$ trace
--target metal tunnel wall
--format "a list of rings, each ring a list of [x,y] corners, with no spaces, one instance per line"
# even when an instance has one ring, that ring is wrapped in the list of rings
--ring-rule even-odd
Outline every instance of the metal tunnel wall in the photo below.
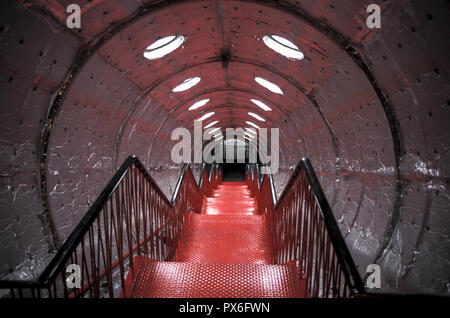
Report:
[[[14,276],[29,279],[40,273],[57,247],[69,234],[128,154],[137,154],[168,197],[172,195],[181,167],[171,161],[171,132],[177,127],[192,128],[193,120],[213,110],[215,114],[204,123],[219,120],[221,127],[245,127],[249,111],[267,119],[261,126],[280,128],[280,169],[274,176],[278,197],[300,157],[310,158],[360,272],[364,276],[367,264],[376,263],[381,266],[382,292],[449,294],[450,288],[449,113],[450,108],[449,3],[444,0],[331,1],[327,0],[279,1],[226,0],[222,1],[179,1],[97,0],[80,2],[82,29],[67,29],[65,8],[73,1],[55,0],[1,1],[0,8],[0,207],[0,277]],[[160,37],[180,34],[187,39],[180,48],[158,60],[149,61],[143,57],[144,49]],[[292,61],[265,47],[262,37],[275,33],[294,42],[306,56],[302,61]],[[366,25],[366,6],[376,2],[383,8],[381,29],[368,29]],[[171,89],[194,75],[202,78],[199,84],[184,92],[174,94]],[[255,75],[276,83],[284,94],[275,94],[254,82]],[[249,101],[254,97],[272,107],[272,111],[264,112]],[[209,104],[192,111],[186,110],[190,105],[203,98],[210,99]]]

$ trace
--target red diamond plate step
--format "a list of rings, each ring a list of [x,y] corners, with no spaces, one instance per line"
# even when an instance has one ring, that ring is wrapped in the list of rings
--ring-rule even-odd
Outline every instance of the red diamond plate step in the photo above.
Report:
[[[256,206],[256,202],[252,201],[244,201],[237,199],[233,198],[229,198],[228,200],[223,199],[219,200],[215,198],[206,198],[206,203],[205,212],[206,214],[215,215],[221,214],[222,215],[253,215],[257,213]],[[226,208],[223,207],[226,206]]]
[[[258,214],[257,209],[256,200],[250,195],[250,191],[245,183],[237,182],[228,182],[219,185],[217,189],[213,193],[212,197],[206,198],[205,199],[204,205],[202,213],[214,215],[251,215]]]
[[[134,258],[135,280],[130,273],[126,281],[126,290],[131,292],[127,297],[223,298],[236,298],[300,297],[305,295],[305,280],[300,278],[299,269],[295,262],[282,265],[273,265],[273,257],[267,230],[266,215],[258,215],[256,203],[245,183],[234,182],[220,184],[210,197],[204,198],[202,214],[194,214],[188,213],[176,255],[176,262],[159,262],[139,257]]]
[[[266,231],[266,220],[264,215],[254,215],[250,216],[240,215],[219,215],[191,214],[186,222],[184,232],[181,238],[178,253],[177,261],[184,262],[209,263],[236,264],[272,264],[272,256]]]
[[[279,265],[244,264],[214,264],[167,262],[159,262],[143,258],[139,259],[140,265],[129,296],[139,298],[293,298],[302,297],[304,288],[298,276],[295,264]]]

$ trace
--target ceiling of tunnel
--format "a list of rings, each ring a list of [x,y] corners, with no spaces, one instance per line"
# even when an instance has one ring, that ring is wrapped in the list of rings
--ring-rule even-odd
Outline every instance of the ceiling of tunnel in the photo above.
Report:
[[[295,141],[307,157],[311,154],[302,130],[306,129],[308,134],[313,134],[327,125],[319,111],[315,110],[312,100],[316,90],[327,82],[332,72],[345,72],[347,79],[348,96],[359,95],[363,101],[375,99],[371,86],[366,77],[362,76],[350,58],[330,38],[290,12],[282,12],[279,8],[263,7],[258,3],[249,1],[196,1],[166,5],[157,3],[151,13],[122,28],[112,36],[99,49],[97,55],[116,68],[141,89],[155,103],[163,105],[176,121],[192,128],[193,120],[211,111],[216,112],[209,120],[218,120],[222,129],[226,127],[248,127],[247,120],[256,121],[247,113],[252,111],[267,121],[255,123],[260,127],[276,127],[281,129],[281,148],[285,154]],[[186,38],[182,46],[161,59],[149,61],[142,56],[145,48],[159,38],[179,34]],[[276,33],[295,43],[306,56],[302,61],[293,61],[273,51],[263,44],[262,37]],[[86,7],[83,17],[87,20],[88,34],[83,27],[80,35],[87,41],[91,41],[93,33],[101,34],[105,27],[90,20],[90,11],[102,12],[102,21],[107,21],[107,16],[115,14],[101,2],[95,2]],[[187,79],[197,76],[202,79],[199,84],[184,92],[172,93],[172,89]],[[260,76],[280,86],[284,94],[276,94],[255,83],[255,76]],[[329,121],[346,111],[339,103],[333,104],[326,102],[320,107],[327,108]],[[185,110],[200,98],[209,98],[210,102],[205,106],[192,111]],[[271,112],[263,111],[249,101],[253,98],[261,101],[273,108]],[[67,4],[49,6],[56,17],[64,17],[60,11]],[[342,88],[338,84],[333,94]],[[306,114],[315,113],[313,117]],[[334,70],[338,63],[339,68]]]
[[[263,126],[282,127],[280,120],[286,120],[291,112],[302,106],[309,107],[308,100],[314,91],[328,79],[338,59],[341,66],[349,63],[349,68],[356,68],[336,44],[312,26],[291,13],[250,1],[197,1],[173,4],[156,1],[152,13],[125,26],[100,47],[98,54],[108,63],[113,65],[157,102],[162,104],[182,122],[191,121],[214,105],[230,105],[227,111],[218,112],[212,119],[220,121],[222,126],[238,127],[245,126],[245,118],[250,119],[248,115],[239,116],[240,111],[232,110],[243,106],[268,120]],[[86,42],[105,31],[110,23],[126,16],[133,4],[123,7],[125,2],[113,7],[104,2],[94,1],[83,6],[83,27],[79,34]],[[187,39],[180,48],[160,59],[150,61],[144,58],[143,53],[146,47],[158,39],[166,36],[181,34]],[[262,37],[271,34],[282,36],[295,43],[306,56],[302,61],[292,61],[273,51],[263,44]],[[172,89],[186,79],[195,76],[202,77],[200,83],[186,92],[172,93]],[[275,94],[255,83],[255,76],[260,76],[280,86],[285,93],[281,95]],[[63,11],[68,1],[55,1],[46,7],[64,24],[66,16]],[[201,97],[211,99],[210,105],[191,112],[185,112],[190,103]],[[363,94],[370,85],[364,77],[360,79],[349,76],[352,87]],[[272,112],[262,112],[250,102],[251,97],[261,100],[273,108]],[[235,95],[247,91],[248,97],[243,99]],[[223,59],[230,61],[224,68]],[[307,125],[304,121],[297,126]],[[350,74],[351,69],[344,71]]]
[[[379,30],[369,30],[365,25],[367,0],[346,1],[342,0],[263,1],[243,0],[191,1],[93,0],[80,3],[82,11],[82,29],[67,30],[65,9],[73,0],[19,0],[22,5],[41,19],[41,23],[60,37],[67,37],[67,47],[56,41],[45,46],[45,58],[52,62],[49,51],[56,50],[53,67],[61,83],[50,85],[50,110],[44,109],[36,135],[50,125],[49,135],[43,134],[40,152],[36,151],[30,163],[40,162],[40,175],[48,184],[41,186],[44,208],[47,203],[61,238],[70,230],[127,154],[137,154],[151,172],[157,174],[160,185],[169,197],[180,169],[170,161],[171,131],[178,126],[193,129],[193,121],[210,112],[215,114],[203,121],[203,126],[218,120],[211,128],[248,127],[247,120],[263,127],[280,129],[280,172],[274,177],[279,195],[300,156],[310,158],[362,273],[365,265],[377,261],[387,269],[386,280],[390,286],[425,284],[429,290],[446,283],[441,276],[432,282],[422,282],[415,271],[407,276],[416,261],[423,268],[430,264],[415,256],[419,251],[427,257],[431,248],[424,244],[428,222],[439,223],[449,202],[441,195],[448,192],[449,162],[448,126],[445,122],[449,101],[448,72],[449,66],[448,41],[444,41],[448,20],[444,9],[449,3],[436,1],[431,9],[416,1],[382,1],[383,27]],[[157,40],[172,35],[181,35],[186,38],[182,45],[160,59],[149,60],[144,57],[145,49]],[[270,49],[262,41],[265,35],[280,35],[296,45],[305,56],[300,60],[291,60]],[[172,92],[176,86],[193,77],[202,78],[198,84],[183,92]],[[261,77],[279,86],[283,94],[274,93],[256,82],[254,77]],[[430,245],[435,246],[445,231],[434,225]],[[252,103],[251,98],[264,102],[272,111],[265,111]],[[192,111],[187,108],[202,99],[209,99],[208,103]],[[441,270],[450,264],[444,259],[434,264]],[[249,111],[263,118],[264,122],[252,117]]]

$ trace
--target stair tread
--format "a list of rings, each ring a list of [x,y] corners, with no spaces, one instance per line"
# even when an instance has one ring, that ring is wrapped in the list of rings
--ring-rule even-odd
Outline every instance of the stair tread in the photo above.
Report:
[[[180,241],[177,260],[184,262],[211,263],[239,263],[248,264],[252,263],[265,264],[270,264],[272,261],[268,239],[266,236],[266,223],[265,216],[261,215],[220,215],[192,214],[187,221],[184,233]]]
[[[207,197],[203,202],[202,214],[188,214],[183,229],[176,254],[175,262],[160,262],[140,257],[134,259],[136,277],[128,275],[126,284],[127,290],[131,290],[131,297],[172,298],[245,298],[298,297],[305,296],[306,285],[304,278],[300,278],[299,267],[295,262],[282,265],[273,265],[273,257],[267,232],[266,215],[258,215],[256,199],[251,197],[249,187],[243,181],[218,184],[211,197]]]
[[[252,197],[248,186],[244,183],[232,183],[230,184],[220,184],[214,191],[211,197],[206,197],[204,204],[204,210],[201,212],[205,214],[218,215],[253,215],[258,213],[257,209],[256,200]]]
[[[161,298],[289,298],[302,297],[302,288],[295,264],[278,265],[256,264],[219,264],[175,262],[159,262],[141,257],[139,270],[130,297]]]

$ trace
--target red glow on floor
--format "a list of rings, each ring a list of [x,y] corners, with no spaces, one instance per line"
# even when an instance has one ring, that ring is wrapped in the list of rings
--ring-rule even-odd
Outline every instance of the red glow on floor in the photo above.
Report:
[[[132,284],[127,278],[127,289],[131,289],[131,297],[168,298],[172,297],[183,298],[232,298],[301,297],[304,293],[304,279],[300,280],[298,269],[295,263],[274,266],[270,247],[265,215],[258,215],[256,203],[245,183],[237,182],[226,182],[219,185],[210,197],[204,197],[202,214],[191,214],[186,220],[175,262],[161,262],[140,258],[135,263],[136,278]]]
[[[250,191],[245,183],[241,182],[227,182],[219,185],[210,198],[206,198],[205,210],[201,212],[208,214],[233,215],[252,215],[257,214],[256,200],[251,196]]]
[[[299,281],[297,277],[295,264],[281,265],[231,264],[213,264],[169,262],[156,262],[145,258],[142,263],[134,286],[131,293],[132,297],[141,298],[279,298],[283,297],[291,298],[298,297],[301,293]]]
[[[187,220],[185,231],[182,237],[177,261],[185,262],[208,263],[237,264],[268,264],[272,263],[272,257],[268,248],[268,244],[266,232],[265,217],[261,215],[252,216],[242,215],[220,215],[194,214]]]

